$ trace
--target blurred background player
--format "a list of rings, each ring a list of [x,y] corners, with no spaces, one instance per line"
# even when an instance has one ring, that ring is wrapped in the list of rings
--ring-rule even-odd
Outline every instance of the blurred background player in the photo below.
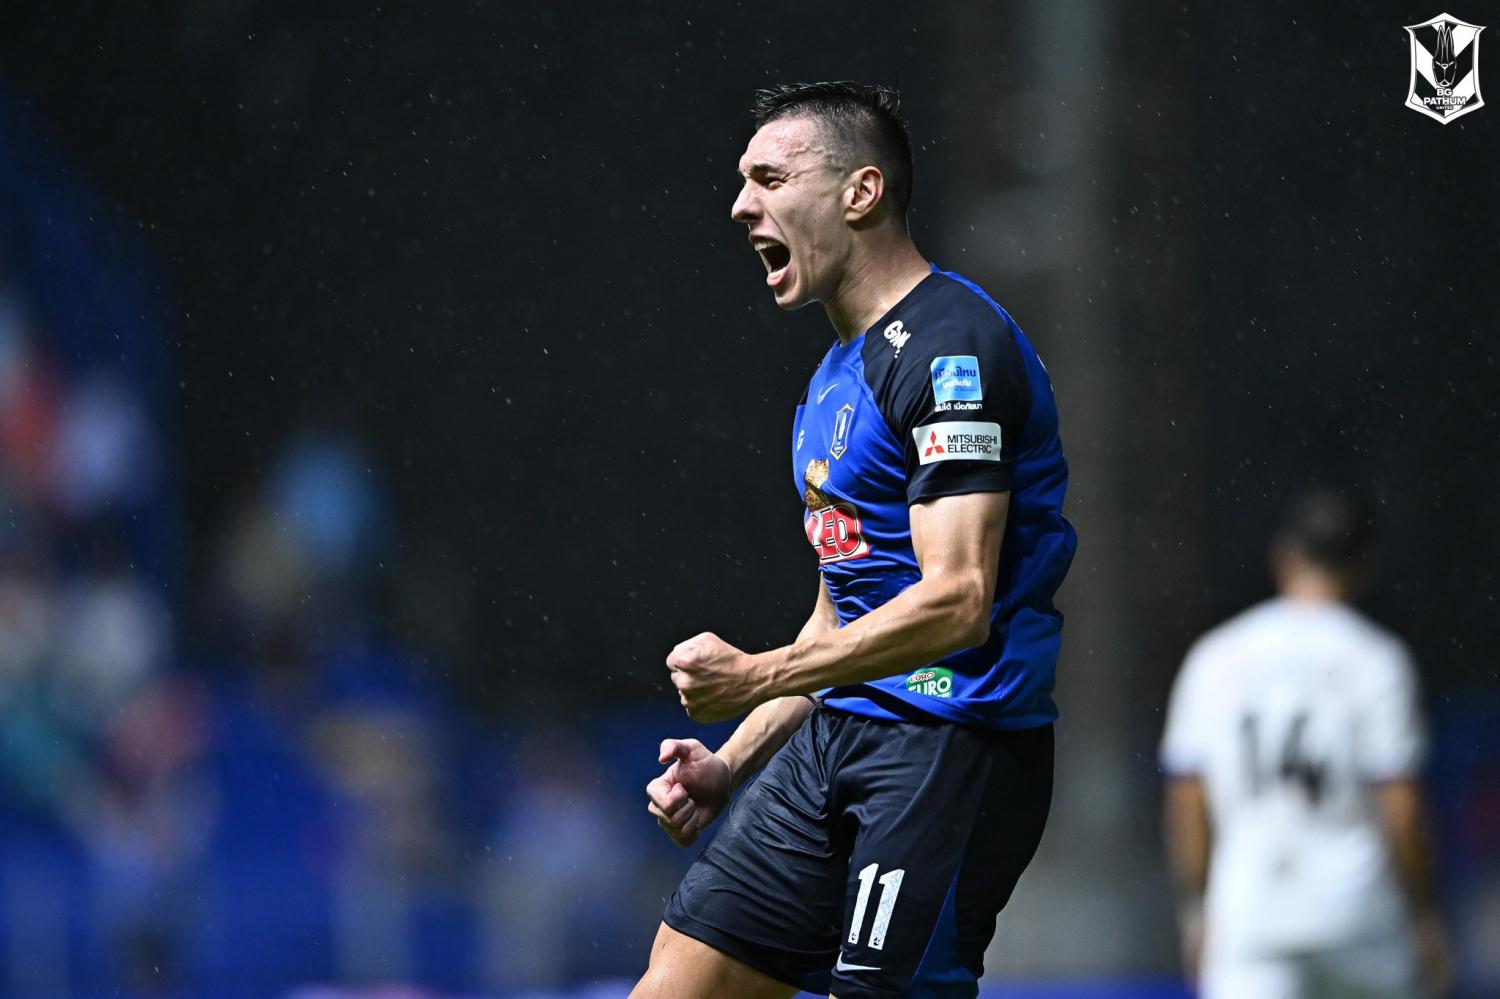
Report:
[[[1375,576],[1375,534],[1371,512],[1360,500],[1324,489],[1307,494],[1291,507],[1271,547],[1271,565],[1279,593],[1206,634],[1189,652],[1172,694],[1160,760],[1167,775],[1165,829],[1178,894],[1184,963],[1208,999],[1367,996],[1407,997],[1446,989],[1447,954],[1429,879],[1419,772],[1426,748],[1413,662],[1403,643],[1349,606]]]

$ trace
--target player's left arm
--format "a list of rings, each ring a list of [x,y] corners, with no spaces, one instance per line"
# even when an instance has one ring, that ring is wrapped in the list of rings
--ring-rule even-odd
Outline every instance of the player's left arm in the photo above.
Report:
[[[1186,976],[1192,982],[1196,977],[1203,936],[1203,898],[1206,890],[1211,852],[1211,831],[1203,785],[1199,776],[1171,776],[1165,785],[1163,823],[1170,871],[1174,889],[1179,926],[1182,962]]]
[[[1430,855],[1423,797],[1419,780],[1414,776],[1404,776],[1375,784],[1374,794],[1391,849],[1397,872],[1414,914],[1419,918],[1436,917],[1437,908],[1432,887]]]
[[[1393,660],[1367,672],[1373,678],[1361,732],[1360,755],[1384,829],[1395,871],[1408,901],[1428,995],[1444,995],[1451,983],[1452,960],[1434,887],[1433,860],[1435,855],[1420,774],[1421,763],[1426,753],[1427,729],[1420,709],[1415,667],[1403,645]]]
[[[935,498],[910,506],[911,534],[922,578],[893,599],[842,628],[805,635],[795,643],[760,654],[747,654],[707,632],[680,644],[668,659],[673,681],[690,716],[699,721],[723,720],[772,698],[879,679],[936,661],[962,649],[981,644],[988,638],[1001,547],[1009,503],[1009,492],[976,492]]]
[[[1196,981],[1204,936],[1204,902],[1210,870],[1213,839],[1204,775],[1211,745],[1219,738],[1220,724],[1214,666],[1216,661],[1207,641],[1199,641],[1190,651],[1172,687],[1160,750],[1160,761],[1166,776],[1163,800],[1163,833],[1178,922],[1180,954],[1184,975],[1189,982]]]
[[[1443,921],[1433,888],[1432,863],[1425,804],[1420,782],[1415,776],[1406,776],[1375,784],[1374,795],[1385,828],[1398,877],[1409,903],[1416,943],[1426,985],[1431,995],[1446,995],[1452,976],[1452,958]]]

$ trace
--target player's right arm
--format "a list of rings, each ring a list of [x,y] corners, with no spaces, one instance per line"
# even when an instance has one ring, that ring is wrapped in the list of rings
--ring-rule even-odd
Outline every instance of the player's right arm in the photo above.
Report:
[[[647,785],[650,812],[656,817],[659,825],[679,846],[688,847],[727,805],[732,792],[766,765],[770,758],[786,743],[815,705],[810,697],[799,695],[771,699],[754,708],[716,754],[708,751],[697,739],[663,741],[658,762],[671,764],[665,772]],[[813,612],[797,636],[798,642],[838,628],[839,622],[832,600],[821,578]]]

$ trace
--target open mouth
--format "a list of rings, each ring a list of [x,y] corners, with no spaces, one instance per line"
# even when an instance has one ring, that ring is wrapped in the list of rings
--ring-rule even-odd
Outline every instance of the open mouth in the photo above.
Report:
[[[774,278],[784,271],[791,261],[791,252],[787,247],[773,239],[761,237],[752,240],[753,247],[760,256],[770,276]]]

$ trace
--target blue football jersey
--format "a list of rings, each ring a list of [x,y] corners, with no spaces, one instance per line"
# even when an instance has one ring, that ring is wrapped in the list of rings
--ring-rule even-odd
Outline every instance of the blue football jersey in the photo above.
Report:
[[[1058,715],[1051,697],[1063,619],[1051,602],[1077,548],[1075,532],[1061,512],[1068,477],[1051,383],[1037,355],[1009,315],[973,283],[933,266],[933,272],[859,338],[832,347],[813,376],[794,420],[792,473],[806,507],[804,526],[842,625],[882,605],[921,578],[910,534],[909,505],[938,497],[988,491],[1011,493],[988,640],[920,668],[876,681],[824,690],[825,703],[840,710],[882,718],[932,717],[978,727],[1020,729],[1046,724]]]

